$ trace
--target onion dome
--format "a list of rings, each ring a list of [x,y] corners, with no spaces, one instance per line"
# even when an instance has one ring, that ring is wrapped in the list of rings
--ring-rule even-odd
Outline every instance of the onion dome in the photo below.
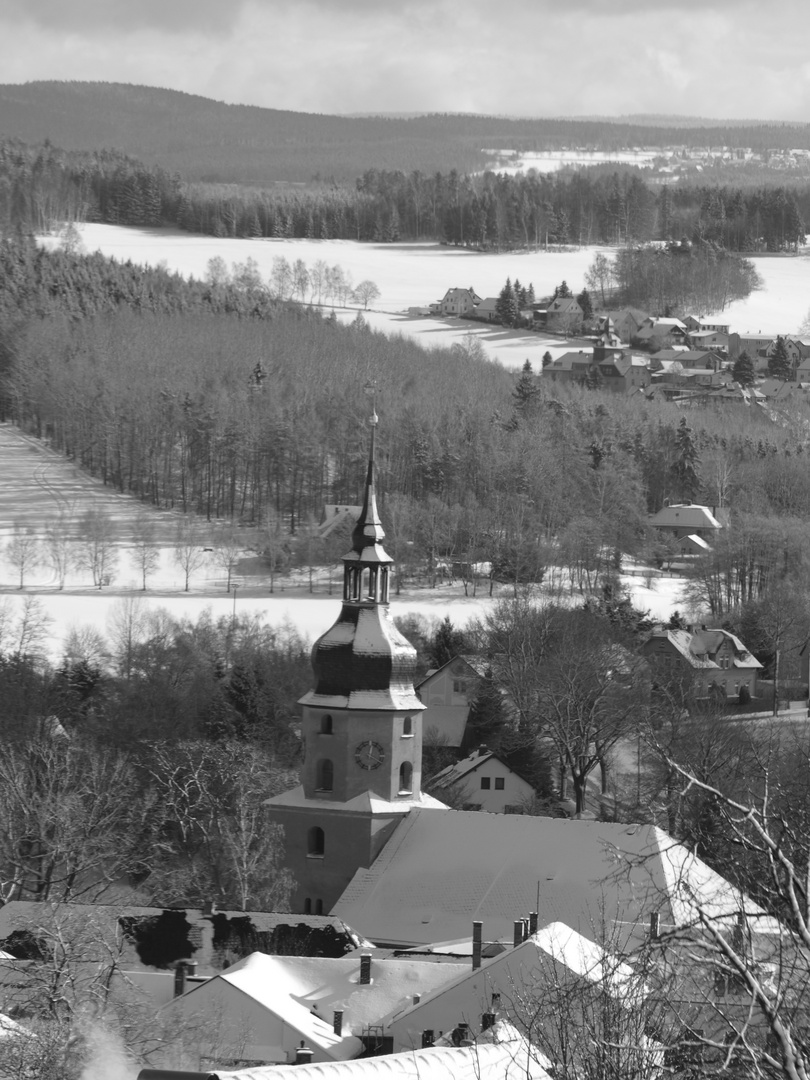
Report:
[[[371,445],[362,508],[352,534],[352,548],[344,557],[344,584],[342,609],[337,621],[315,644],[311,657],[316,686],[301,699],[301,704],[335,709],[414,710],[424,708],[413,687],[416,664],[416,650],[397,629],[389,613],[389,576],[394,562],[381,545],[385,535],[377,508],[374,478],[374,455],[377,414],[372,417]]]

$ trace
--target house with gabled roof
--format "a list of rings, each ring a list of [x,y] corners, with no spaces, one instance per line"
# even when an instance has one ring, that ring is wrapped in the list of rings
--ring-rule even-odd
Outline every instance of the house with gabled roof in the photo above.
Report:
[[[703,349],[727,352],[729,334],[713,330],[698,330],[689,332],[688,339],[694,349]]]
[[[472,287],[466,288],[449,288],[440,302],[440,311],[442,315],[460,316],[472,314],[482,300]]]
[[[313,1050],[313,1061],[335,1061],[357,1057],[379,1037],[382,1018],[418,995],[438,988],[466,971],[466,964],[432,964],[417,960],[392,959],[381,962],[365,956],[347,958],[275,957],[256,952],[174,999],[166,1008],[170,1014],[201,1025],[200,1039],[204,1045],[206,1029],[212,1031],[212,1046],[201,1045],[202,1055],[220,1059],[231,1057],[262,1063],[292,1063],[301,1040]],[[236,1052],[228,1053],[228,1039]]]
[[[496,1013],[522,1030],[527,1026],[527,1001],[533,998],[536,1004],[545,1000],[552,1011],[556,990],[568,995],[576,985],[586,1012],[589,993],[593,994],[592,1003],[604,992],[613,998],[615,1004],[628,1010],[628,1017],[639,1008],[645,992],[644,983],[629,964],[623,963],[602,946],[579,934],[563,922],[554,922],[535,932],[493,959],[469,967],[453,980],[394,1011],[386,1020],[386,1027],[392,1038],[395,1052],[420,1046],[422,1030],[450,1030],[460,1021],[474,1027],[479,1016]],[[544,1025],[541,1013],[538,1023],[546,1029],[546,1053],[553,1048],[555,1030],[559,1030],[556,1017],[549,1017],[549,1025]],[[582,1041],[584,1053],[591,1052],[587,1040]],[[558,993],[557,1006],[562,1001]]]
[[[425,741],[457,749],[462,745],[469,712],[481,679],[486,676],[487,664],[479,657],[470,655],[454,657],[438,669],[431,669],[415,687],[416,692],[425,707],[422,717],[423,737]]]
[[[476,319],[488,322],[500,322],[500,316],[498,308],[499,297],[487,297],[480,302],[472,313]]]
[[[576,298],[558,296],[549,302],[546,311],[546,329],[551,332],[557,332],[567,334],[578,332],[582,328],[583,310]]]
[[[688,502],[664,505],[649,521],[652,527],[672,536],[677,540],[684,536],[697,535],[711,544],[724,524],[717,516],[717,508]]]
[[[638,330],[648,317],[647,312],[631,307],[621,309],[600,311],[595,314],[601,332],[608,320],[612,325],[612,329],[622,342],[628,343],[637,334]]]
[[[704,627],[698,630],[687,630],[664,628],[653,632],[641,648],[641,654],[666,668],[677,668],[693,675],[695,692],[701,697],[716,691],[722,691],[726,698],[738,696],[742,687],[746,688],[751,697],[756,696],[757,676],[763,665],[758,661],[737,636],[724,629],[708,629]]]
[[[446,794],[457,793],[463,800],[465,810],[479,810],[491,813],[520,813],[536,794],[531,785],[494,752],[483,746],[475,750],[467,757],[446,767],[432,778],[430,785],[440,798],[444,799]]]
[[[687,334],[686,326],[678,318],[649,316],[640,326],[635,336],[639,340],[644,342],[657,343],[662,345],[668,342],[686,342]]]

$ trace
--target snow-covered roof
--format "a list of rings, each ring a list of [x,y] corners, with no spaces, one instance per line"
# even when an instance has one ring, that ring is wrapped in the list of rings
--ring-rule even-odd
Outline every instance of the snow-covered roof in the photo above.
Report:
[[[360,983],[360,959],[289,956],[278,957],[256,952],[173,1001],[167,1008],[180,1007],[186,1013],[204,1005],[214,994],[221,994],[224,984],[251,999],[255,1004],[294,1029],[302,1038],[334,1059],[357,1057],[364,1047],[357,1036],[399,1005],[412,1001],[413,995],[432,991],[469,969],[467,964],[431,964],[416,960],[398,960],[372,961],[370,983]],[[335,1009],[344,1012],[341,1035],[335,1033],[333,1019]]]
[[[487,1042],[480,1037],[475,1045],[466,1047],[438,1046],[399,1053],[341,1062],[326,1062],[294,1066],[271,1066],[243,1069],[233,1072],[216,1071],[212,1075],[223,1080],[293,1080],[365,1080],[478,1080],[549,1080],[548,1063],[539,1052],[519,1037],[497,1042]]]
[[[663,507],[652,517],[650,522],[653,527],[678,527],[719,529],[723,527],[721,522],[716,518],[711,508],[707,506],[690,503],[683,504],[672,504]]]
[[[626,1000],[634,997],[644,987],[631,966],[621,961],[600,945],[581,935],[564,922],[558,921],[547,925],[516,947],[505,950],[478,969],[468,967],[453,980],[429,993],[423,994],[418,1002],[410,1002],[398,1008],[384,1020],[386,1025],[413,1019],[416,1029],[420,1026],[416,1017],[421,1011],[428,1010],[442,997],[451,995],[466,983],[475,984],[484,981],[490,992],[500,993],[503,1000],[509,1000],[516,987],[530,987],[539,983],[545,971],[555,983],[562,967],[577,978],[606,990],[618,998]],[[479,996],[471,993],[471,1000]]]
[[[687,544],[691,544],[705,551],[710,551],[711,547],[703,538],[696,534],[687,534],[678,541],[679,546],[687,546]]]
[[[719,670],[721,666],[711,658],[726,641],[731,644],[733,651],[732,665],[736,668],[751,670],[762,668],[762,664],[751,654],[739,638],[724,629],[704,629],[693,632],[687,630],[664,628],[653,633],[647,642],[668,641],[693,668],[700,670]]]
[[[18,1036],[26,1035],[30,1038],[34,1038],[33,1033],[5,1014],[0,1013],[0,1041]]]
[[[333,800],[318,798],[316,805],[319,811],[359,811],[383,815],[394,813],[404,814],[415,808],[448,809],[443,803],[424,792],[392,801],[386,800],[370,791],[366,791],[347,801]],[[299,785],[265,801],[265,806],[313,807],[313,800],[306,797],[303,785]]]
[[[696,899],[714,916],[735,914],[742,902],[740,892],[656,826],[561,820],[527,816],[416,810],[400,823],[371,868],[359,870],[331,912],[345,919],[375,942],[412,945],[466,936],[474,919],[484,920],[486,940],[511,939],[514,921],[539,907],[540,924],[563,920],[582,935],[593,938],[595,929],[618,920],[630,934],[636,925],[645,925],[651,911],[658,911],[664,924],[684,925],[694,916]],[[746,900],[746,911],[756,907]]]
[[[444,768],[432,778],[431,784],[440,787],[449,787],[473,772],[496,756],[493,752],[480,747],[467,757]]]

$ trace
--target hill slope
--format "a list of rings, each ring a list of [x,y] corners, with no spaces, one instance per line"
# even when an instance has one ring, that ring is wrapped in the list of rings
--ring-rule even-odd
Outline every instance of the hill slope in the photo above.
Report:
[[[353,179],[370,169],[471,172],[485,166],[482,148],[537,149],[576,145],[612,150],[631,145],[662,145],[668,142],[747,145],[757,148],[810,146],[810,125],[732,125],[703,126],[689,127],[604,120],[526,119],[462,115],[340,117],[227,104],[177,91],[123,84],[76,82],[35,82],[18,85],[0,85],[0,134],[33,143],[48,139],[71,150],[116,147],[149,163],[180,172],[188,179],[265,185],[271,182],[309,182],[313,177]]]

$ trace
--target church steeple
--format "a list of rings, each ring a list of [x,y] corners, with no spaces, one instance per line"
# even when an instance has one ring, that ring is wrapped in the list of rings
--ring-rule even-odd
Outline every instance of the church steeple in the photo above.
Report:
[[[422,711],[425,707],[413,688],[417,653],[395,626],[389,612],[389,579],[394,563],[382,546],[385,536],[375,497],[375,444],[378,419],[375,413],[371,420],[370,449],[361,511],[352,533],[351,548],[344,557],[344,587],[341,611],[335,623],[315,644],[312,654],[314,688],[301,699],[304,755],[300,787],[267,800],[274,820],[284,826],[285,859],[298,884],[292,899],[292,908],[318,914],[330,910],[359,868],[370,866],[402,817],[415,807],[443,806],[421,791]]]
[[[301,704],[337,709],[410,710],[424,708],[413,689],[416,661],[415,650],[394,625],[388,610],[390,576],[394,563],[382,546],[385,535],[376,502],[375,477],[375,442],[378,419],[375,412],[371,419],[371,439],[362,508],[352,534],[352,547],[343,558],[344,568],[343,605],[338,621],[315,643],[312,655],[315,687],[301,699]]]

